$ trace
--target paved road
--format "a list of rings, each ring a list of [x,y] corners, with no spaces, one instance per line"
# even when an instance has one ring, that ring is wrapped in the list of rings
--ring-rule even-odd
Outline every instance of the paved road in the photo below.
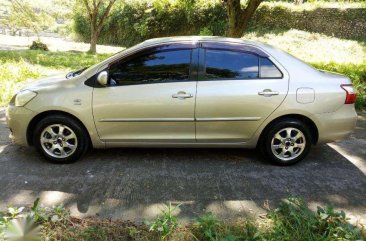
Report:
[[[350,139],[329,145],[323,145],[313,148],[308,158],[295,166],[287,167],[273,166],[262,160],[255,151],[234,149],[119,149],[90,151],[83,160],[71,165],[55,165],[47,163],[31,148],[26,148],[10,144],[8,138],[8,131],[5,125],[4,111],[0,110],[0,209],[4,209],[8,204],[17,205],[29,205],[39,196],[43,204],[51,206],[61,202],[71,210],[72,214],[82,216],[98,214],[103,217],[109,217],[134,220],[142,220],[154,217],[164,205],[170,201],[174,203],[183,203],[178,212],[182,220],[189,220],[204,212],[210,211],[222,217],[234,218],[244,215],[257,215],[265,212],[265,207],[275,207],[282,199],[292,196],[299,196],[305,198],[312,208],[332,202],[336,207],[347,211],[353,219],[366,224],[366,113],[360,114],[357,130]]]

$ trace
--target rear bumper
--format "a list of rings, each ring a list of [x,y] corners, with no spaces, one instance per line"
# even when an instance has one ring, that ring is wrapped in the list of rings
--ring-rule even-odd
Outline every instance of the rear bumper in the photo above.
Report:
[[[9,105],[6,111],[6,118],[7,124],[11,132],[10,136],[9,136],[13,143],[25,146],[28,146],[27,135],[27,129],[30,122],[37,113],[28,109],[24,107],[18,107]]]
[[[352,132],[356,126],[357,118],[357,114],[355,110],[354,105],[343,105],[341,108],[334,112],[328,113],[324,113],[315,115],[318,122],[318,127],[319,137],[318,142],[319,144],[331,142],[347,138]]]

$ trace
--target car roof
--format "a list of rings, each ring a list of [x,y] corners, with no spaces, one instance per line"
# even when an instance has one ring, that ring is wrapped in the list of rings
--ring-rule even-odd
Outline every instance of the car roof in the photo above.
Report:
[[[269,56],[261,50],[267,48],[265,44],[263,44],[251,41],[247,41],[242,39],[236,38],[231,38],[215,36],[177,36],[175,37],[169,37],[155,38],[147,40],[135,46],[139,48],[143,48],[151,46],[168,44],[175,43],[190,42],[195,43],[199,42],[203,43],[202,47],[216,48],[227,48],[231,44],[239,44],[245,46],[237,47],[232,47],[233,49],[251,52],[254,52],[260,56],[267,57]]]
[[[164,43],[171,42],[179,42],[188,41],[197,42],[202,41],[219,42],[238,43],[252,45],[262,45],[252,41],[249,41],[237,38],[233,38],[216,36],[176,36],[174,37],[165,37],[148,39],[141,43],[141,45],[147,45]]]

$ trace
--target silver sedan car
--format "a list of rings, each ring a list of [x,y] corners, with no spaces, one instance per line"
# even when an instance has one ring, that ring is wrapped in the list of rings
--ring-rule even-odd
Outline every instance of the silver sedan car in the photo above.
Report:
[[[90,146],[97,148],[128,147],[207,147],[258,148],[268,160],[281,165],[293,164],[304,158],[309,152],[311,145],[330,142],[347,137],[355,127],[357,116],[354,106],[356,96],[350,80],[347,76],[317,70],[285,52],[264,44],[236,39],[216,37],[169,37],[149,40],[121,52],[91,67],[69,73],[65,75],[50,77],[32,83],[26,86],[13,97],[7,110],[7,120],[12,139],[15,143],[23,145],[32,145],[50,161],[58,163],[72,162],[80,158]]]

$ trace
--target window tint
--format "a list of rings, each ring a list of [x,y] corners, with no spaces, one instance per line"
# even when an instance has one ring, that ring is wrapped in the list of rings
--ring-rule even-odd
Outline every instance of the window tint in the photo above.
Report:
[[[191,57],[191,50],[170,50],[172,51],[153,52],[136,57],[130,60],[118,62],[112,65],[109,69],[110,85],[129,85],[140,84],[157,83],[188,80],[189,78],[189,72]]]
[[[280,78],[282,77],[282,73],[280,71],[268,58],[264,58],[262,57],[260,61],[260,77],[263,78]]]
[[[259,73],[258,66],[258,56],[253,54],[247,53],[230,51],[222,50],[214,50],[206,49],[206,70],[205,79],[249,79],[258,78]]]

